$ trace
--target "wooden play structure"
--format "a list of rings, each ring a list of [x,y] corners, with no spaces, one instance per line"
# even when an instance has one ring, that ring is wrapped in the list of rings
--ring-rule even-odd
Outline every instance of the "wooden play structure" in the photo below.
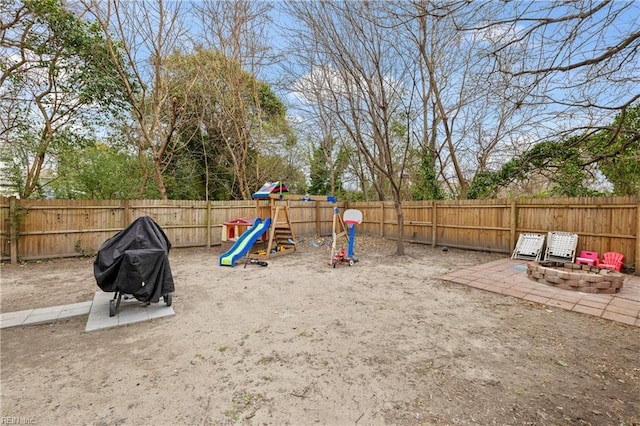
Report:
[[[256,245],[256,250],[252,250],[248,257],[256,259],[263,259],[275,257],[295,252],[296,248],[296,238],[293,231],[290,219],[289,210],[289,201],[327,201],[335,203],[335,198],[331,196],[325,196],[303,195],[284,193],[272,193],[266,198],[256,198],[256,217],[271,217],[272,223],[266,243],[263,247]],[[339,225],[345,234],[346,228],[340,217],[339,219]],[[279,204],[278,201],[284,201],[286,204]]]
[[[251,259],[267,259],[284,255],[296,251],[296,240],[291,223],[291,219],[289,215],[289,200],[300,201],[300,200],[313,201],[328,201],[335,200],[333,197],[290,194],[286,186],[280,182],[267,182],[257,191],[253,195],[256,205],[256,216],[263,219],[271,218],[271,226],[268,232],[268,238],[254,246],[247,256]],[[284,204],[279,202],[284,200]]]
[[[247,256],[251,259],[267,259],[295,252],[297,241],[292,228],[289,212],[289,201],[325,201],[336,203],[335,197],[329,196],[290,194],[285,186],[279,182],[267,182],[260,190],[253,194],[256,205],[256,217],[263,218],[271,218],[272,222],[267,238],[263,244],[257,243]],[[336,227],[340,228],[339,236],[348,234],[344,223],[339,215],[334,214],[334,242],[336,233]]]
[[[249,260],[263,260],[291,253],[296,251],[296,240],[290,218],[289,207],[289,201],[322,201],[336,204],[336,199],[332,196],[298,195],[289,193],[285,185],[280,182],[267,182],[260,190],[253,194],[255,202],[255,218],[239,218],[224,222],[222,230],[222,242],[223,250],[228,250],[220,256],[220,266],[234,266],[239,259],[245,258]],[[346,211],[344,219],[339,215],[338,208],[334,206],[331,253],[332,259],[348,262],[351,266],[358,260],[353,257],[353,226],[360,223],[363,215],[358,211]],[[336,249],[337,240],[345,236],[349,245],[349,254],[343,248],[339,253]],[[349,226],[349,231],[345,225],[346,221]],[[354,217],[351,213],[358,213]],[[345,253],[340,256],[341,251]]]
[[[296,248],[295,243],[296,239],[293,231],[290,219],[288,202],[284,205],[276,205],[276,200],[280,199],[278,194],[270,194],[267,200],[256,198],[256,216],[264,218],[269,217],[272,219],[271,226],[268,232],[268,238],[262,243],[256,244],[247,257],[251,259],[264,259],[276,257],[294,252]],[[265,205],[265,201],[268,201],[268,205]]]
[[[239,218],[228,221],[223,224],[221,237],[223,252],[219,259],[219,265],[233,267],[241,258],[266,267],[267,263],[262,260],[295,251],[295,236],[291,225],[288,202],[284,205],[276,205],[275,201],[282,198],[288,191],[286,187],[279,182],[267,182],[261,189],[252,195],[256,203],[255,218]],[[269,203],[265,207],[264,200]]]

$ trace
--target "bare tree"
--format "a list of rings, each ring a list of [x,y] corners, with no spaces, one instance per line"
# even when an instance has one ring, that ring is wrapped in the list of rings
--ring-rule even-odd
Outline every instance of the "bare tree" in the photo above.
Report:
[[[257,158],[266,140],[260,82],[252,76],[258,76],[263,66],[272,60],[266,34],[269,23],[270,4],[266,2],[218,0],[205,0],[195,5],[196,14],[200,17],[201,37],[197,43],[208,49],[217,51],[226,58],[221,64],[224,68],[218,76],[219,82],[210,95],[221,100],[218,104],[221,108],[215,124],[225,146],[228,156],[231,160],[232,174],[237,181],[236,185],[243,199],[250,199],[254,188],[258,188],[263,178]]]
[[[298,131],[310,141],[311,147],[309,156],[312,161],[325,160],[329,181],[329,194],[336,194],[337,187],[336,183],[341,176],[337,176],[337,169],[338,157],[342,143],[343,135],[340,131],[340,125],[331,107],[331,97],[327,91],[332,84],[332,80],[340,79],[339,75],[324,67],[314,67],[310,73],[297,79],[292,85],[295,90],[295,96],[300,99],[301,104],[296,107],[304,111],[304,116],[298,126]],[[291,55],[297,56],[302,51],[297,49],[297,43],[292,43]],[[318,159],[313,157],[313,152],[321,154],[322,158]],[[366,187],[362,187],[365,192]],[[304,56],[300,59],[305,60]]]
[[[424,150],[430,154],[433,168],[438,170],[441,178],[450,193],[460,198],[466,198],[469,184],[477,173],[501,163],[507,155],[514,155],[514,141],[521,145],[525,131],[540,123],[532,117],[534,109],[521,109],[526,93],[517,85],[526,85],[527,76],[511,80],[493,72],[497,67],[513,63],[520,53],[515,46],[498,59],[488,50],[494,43],[494,35],[487,32],[462,31],[459,27],[460,23],[483,21],[485,15],[470,12],[467,2],[456,1],[438,4],[425,0],[411,1],[391,8],[399,17],[398,26],[405,36],[396,53],[417,64],[407,76],[407,84],[413,86],[419,95],[419,112],[413,129]]]
[[[410,106],[400,79],[406,70],[404,64],[388,53],[396,41],[394,31],[384,22],[385,16],[379,12],[380,3],[326,2],[292,2],[287,4],[287,9],[302,26],[297,35],[298,43],[307,42],[300,50],[308,55],[307,69],[319,62],[327,72],[324,79],[326,99],[325,103],[340,125],[341,129],[365,160],[376,171],[372,182],[378,191],[380,199],[384,199],[384,186],[388,187],[394,200],[398,226],[397,255],[404,255],[402,196],[403,176],[410,144],[410,140],[397,132],[395,124],[405,116]]]
[[[519,62],[496,68],[508,79],[527,77],[531,84],[527,88],[526,104],[543,104],[548,106],[546,119],[555,124],[551,131],[558,137],[579,133],[589,138],[594,131],[607,130],[615,137],[620,129],[605,129],[607,123],[612,123],[616,114],[625,115],[630,107],[636,105],[640,97],[640,3],[633,1],[602,1],[567,2],[561,1],[539,2],[517,1],[504,5],[491,5],[498,8],[494,14],[495,18],[483,22],[461,23],[461,30],[483,31],[502,35],[494,40],[491,54],[500,59],[516,46],[522,53]],[[634,137],[627,138],[628,143],[638,143],[640,136],[638,132]],[[475,3],[474,10],[480,11],[489,5]],[[588,163],[599,161],[596,155]],[[584,139],[575,139],[576,143],[584,143]],[[620,145],[622,151],[629,145]],[[612,151],[607,155],[617,155]]]
[[[162,199],[167,199],[167,190],[164,182],[163,171],[169,157],[176,146],[175,131],[184,100],[169,97],[165,60],[172,52],[180,47],[180,42],[185,33],[181,20],[183,13],[181,2],[167,2],[160,0],[137,2],[114,0],[103,1],[95,0],[83,0],[89,12],[101,27],[113,62],[117,68],[120,82],[124,87],[139,133],[134,140],[140,153],[149,152],[152,157],[154,166],[154,179],[157,185]]]

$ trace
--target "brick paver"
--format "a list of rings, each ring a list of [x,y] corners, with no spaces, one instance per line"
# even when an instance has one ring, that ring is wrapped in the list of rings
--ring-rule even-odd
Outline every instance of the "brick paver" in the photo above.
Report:
[[[557,288],[533,281],[527,278],[526,269],[527,261],[506,258],[496,261],[460,270],[444,275],[441,279],[485,290],[542,304],[593,316],[634,326],[640,327],[640,276],[626,275],[623,287],[620,292],[613,294],[590,294]]]

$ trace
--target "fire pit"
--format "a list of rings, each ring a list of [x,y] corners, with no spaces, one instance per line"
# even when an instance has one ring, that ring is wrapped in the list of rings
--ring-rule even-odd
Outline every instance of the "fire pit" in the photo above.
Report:
[[[548,261],[541,262],[529,262],[527,265],[527,274],[528,278],[541,283],[560,288],[588,293],[594,293],[611,294],[619,292],[623,285],[624,275],[618,272],[587,265]]]

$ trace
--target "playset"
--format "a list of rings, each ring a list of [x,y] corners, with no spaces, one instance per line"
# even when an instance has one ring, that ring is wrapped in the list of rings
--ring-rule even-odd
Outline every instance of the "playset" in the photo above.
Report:
[[[256,203],[256,218],[239,218],[228,221],[223,224],[221,241],[224,252],[219,259],[219,266],[234,266],[241,258],[246,258],[245,266],[249,263],[267,266],[265,260],[271,258],[290,253],[295,252],[297,243],[291,224],[289,212],[289,201],[326,201],[336,204],[336,199],[332,196],[300,195],[290,194],[286,186],[281,182],[267,182],[257,191],[252,195]],[[331,247],[331,265],[342,263],[354,264],[357,260],[353,254],[353,243],[355,235],[355,225],[362,223],[362,213],[357,210],[346,210],[343,219],[339,214],[338,208],[334,206]],[[347,237],[349,245],[348,251],[343,249],[337,250],[337,240],[343,236]],[[285,200],[285,204],[276,202]]]

